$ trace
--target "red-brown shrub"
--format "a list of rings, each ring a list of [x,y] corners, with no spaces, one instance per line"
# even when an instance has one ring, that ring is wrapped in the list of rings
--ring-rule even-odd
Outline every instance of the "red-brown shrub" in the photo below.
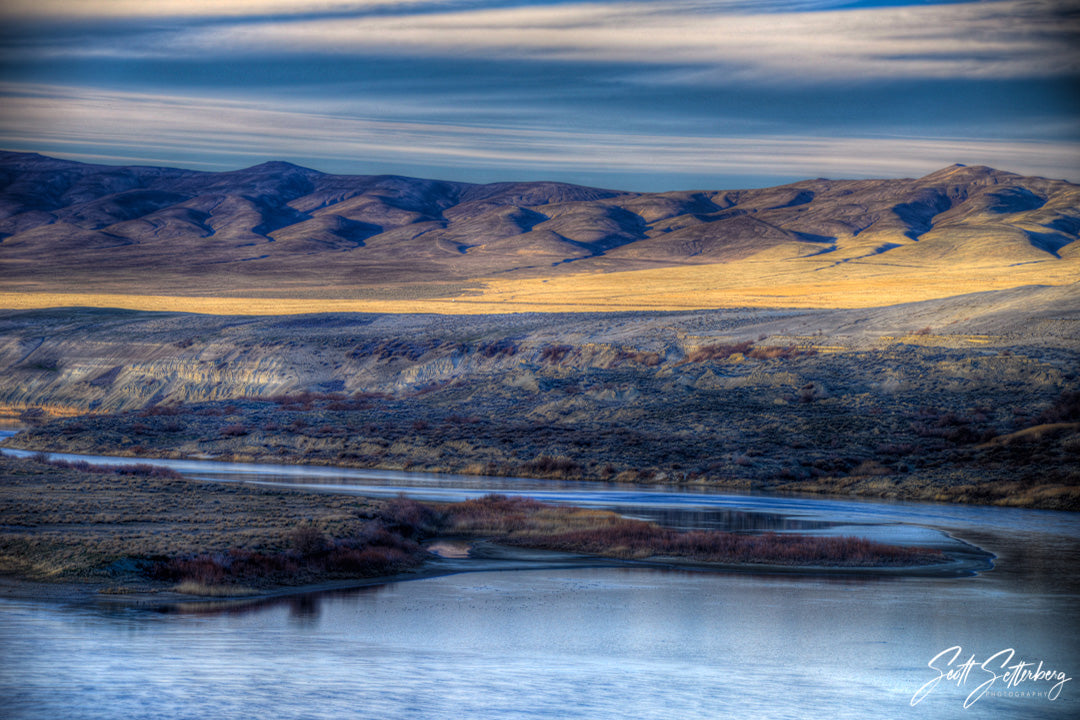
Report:
[[[224,437],[237,437],[247,435],[248,433],[246,426],[240,423],[235,423],[223,427],[219,432],[220,435]]]
[[[547,345],[541,351],[540,358],[542,362],[554,364],[560,363],[568,357],[573,352],[574,348],[568,345],[563,345]]]

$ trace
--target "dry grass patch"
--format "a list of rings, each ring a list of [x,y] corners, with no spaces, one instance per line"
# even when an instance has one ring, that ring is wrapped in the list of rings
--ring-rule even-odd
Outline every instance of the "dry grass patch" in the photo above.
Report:
[[[206,597],[241,597],[257,595],[260,591],[254,588],[234,585],[207,585],[191,581],[185,581],[174,587],[173,591],[178,593]]]
[[[176,559],[191,559],[204,555],[231,559],[246,554],[273,556],[291,550],[296,529],[312,524],[331,541],[355,537],[376,519],[385,502],[255,487],[210,483],[145,474],[141,475],[87,472],[77,464],[66,466],[0,456],[0,570],[36,580],[105,582],[109,587],[144,581],[157,565]],[[170,586],[188,580],[220,585],[220,577],[177,574],[167,580]]]
[[[547,505],[531,499],[493,495],[445,507],[444,533],[488,537],[496,542],[510,545],[635,560],[675,558],[707,563],[843,567],[881,567],[931,564],[945,561],[944,555],[938,550],[887,545],[859,538],[802,536],[771,533],[748,535],[717,531],[680,531],[643,521],[625,518],[609,511]]]

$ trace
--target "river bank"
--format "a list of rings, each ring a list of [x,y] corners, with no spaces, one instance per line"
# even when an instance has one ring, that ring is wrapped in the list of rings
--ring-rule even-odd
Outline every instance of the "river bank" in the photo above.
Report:
[[[533,501],[487,498],[459,503],[419,503],[398,498],[378,499],[324,492],[208,482],[154,472],[121,475],[4,456],[0,457],[3,509],[0,521],[0,593],[6,596],[157,605],[204,599],[237,598],[251,600],[469,571],[563,567],[662,567],[701,571],[868,575],[957,575],[987,568],[986,554],[955,554],[842,538],[676,532],[606,511],[547,505]],[[431,543],[449,537],[465,551],[446,553]]]
[[[544,391],[526,392],[511,405],[498,388],[465,381],[404,396],[316,393],[157,406],[132,411],[54,419],[28,428],[4,442],[7,447],[153,459],[199,458],[233,462],[309,465],[435,473],[708,487],[739,492],[792,493],[1065,510],[1080,510],[1080,479],[1075,462],[1080,444],[1080,391],[1062,393],[1033,409],[1025,386],[1012,382],[1013,404],[983,397],[962,411],[952,390],[947,404],[918,392],[910,398],[852,391],[845,400],[836,395],[840,381],[830,376],[829,382],[810,383],[788,395],[753,384],[690,392],[635,382],[583,393],[574,378],[563,378]],[[848,378],[861,378],[862,366],[845,367]]]

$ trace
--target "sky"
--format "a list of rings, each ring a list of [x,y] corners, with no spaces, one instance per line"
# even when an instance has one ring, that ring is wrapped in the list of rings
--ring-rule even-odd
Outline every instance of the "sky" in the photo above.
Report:
[[[0,147],[96,163],[165,165],[204,170],[229,170],[278,159],[336,174],[394,174],[475,182],[552,180],[639,191],[760,187],[808,178],[917,177],[958,162],[1080,182],[1080,0],[871,0],[39,0],[0,0]]]

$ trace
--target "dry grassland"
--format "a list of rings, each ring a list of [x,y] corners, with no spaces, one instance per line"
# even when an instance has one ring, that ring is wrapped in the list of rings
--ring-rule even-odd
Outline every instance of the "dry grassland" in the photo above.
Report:
[[[1033,284],[1064,285],[1080,281],[1080,258],[1062,258],[1009,267],[992,261],[967,260],[953,264],[901,266],[870,258],[838,262],[819,258],[762,258],[760,254],[742,261],[618,272],[553,275],[546,278],[478,279],[443,297],[432,297],[421,288],[406,289],[392,297],[383,287],[318,287],[320,297],[310,297],[315,288],[297,287],[282,291],[279,297],[219,297],[108,292],[0,292],[0,307],[15,309],[59,307],[91,307],[229,315],[272,315],[326,312],[425,313],[456,315],[545,312],[668,311],[741,307],[808,308],[865,308],[949,297],[960,294],[1003,289]]]
[[[142,565],[156,559],[181,557],[198,553],[224,553],[234,549],[256,552],[279,552],[290,548],[296,528],[311,523],[334,538],[355,534],[382,509],[384,503],[353,497],[331,496],[264,488],[196,482],[177,478],[88,472],[2,456],[0,462],[0,572],[40,581],[69,581],[130,584],[141,576]]]
[[[484,290],[475,297],[463,298],[459,302],[527,311],[610,310],[676,310],[731,307],[822,308],[865,308],[949,297],[966,293],[1003,289],[1029,284],[1064,285],[1080,281],[1080,262],[1071,259],[1036,263],[1023,267],[968,263],[935,267],[901,267],[866,261],[831,265],[806,258],[787,260],[748,260],[740,262],[644,270],[620,273],[571,275],[546,279],[496,280],[485,283]]]

